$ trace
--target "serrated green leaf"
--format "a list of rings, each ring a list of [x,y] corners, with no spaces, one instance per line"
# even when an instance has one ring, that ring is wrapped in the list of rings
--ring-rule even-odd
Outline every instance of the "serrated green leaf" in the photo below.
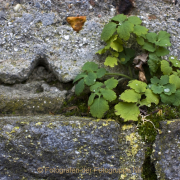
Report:
[[[82,70],[89,72],[96,71],[98,70],[98,65],[96,63],[92,62],[87,62],[83,65]]]
[[[86,73],[82,72],[82,73],[77,75],[73,82],[74,83],[82,78],[84,78],[86,75]]]
[[[96,75],[97,73],[97,78],[99,78],[103,77],[106,73],[106,69],[104,68],[100,68],[100,70],[99,68],[97,72]]]
[[[176,67],[180,67],[180,61],[175,58],[177,57],[171,56],[170,55],[169,59],[173,66]]]
[[[164,94],[168,95],[172,95],[171,94],[176,92],[176,86],[173,84],[166,84],[168,85],[164,85],[164,91],[163,89],[164,93]]]
[[[130,16],[128,19],[129,22],[135,25],[140,25],[142,23],[141,19],[136,16]]]
[[[102,32],[101,37],[102,40],[106,41],[113,35],[116,30],[116,28],[117,24],[113,22],[109,22],[109,23],[105,25]]]
[[[168,75],[165,75],[161,76],[159,83],[161,85],[165,85],[169,83],[169,76]]]
[[[119,53],[115,51],[111,51],[112,56],[117,57],[119,57]]]
[[[96,82],[95,84],[90,87],[90,91],[93,92],[97,92],[99,90],[97,89],[101,89],[99,88],[104,85],[104,84],[100,82]]]
[[[180,104],[180,90],[177,90],[174,96],[175,96],[175,101],[173,101],[173,105],[175,106],[179,106]]]
[[[93,85],[96,81],[97,75],[95,73],[91,72],[88,73],[88,74],[84,79],[85,84],[89,86]]]
[[[161,59],[161,58],[157,56],[155,52],[151,52],[153,53],[149,53],[149,58],[152,59],[160,61]]]
[[[85,86],[84,85],[84,79],[82,79],[76,84],[75,89],[75,93],[76,95],[80,95],[83,91]]]
[[[142,93],[146,91],[147,84],[144,82],[137,80],[132,80],[128,82],[130,83],[126,86],[128,86],[133,89],[138,93]]]
[[[130,48],[124,48],[124,51],[119,53],[119,57],[122,64],[126,64],[129,60],[135,56],[135,50],[134,50]]]
[[[164,75],[170,75],[172,71],[172,67],[170,67],[169,62],[165,61],[167,60],[162,60],[161,63],[161,71],[162,71]]]
[[[91,95],[89,97],[88,102],[88,106],[91,106],[93,102],[96,95],[95,93],[91,93]]]
[[[140,37],[137,37],[136,39],[138,44],[140,45],[144,45],[144,38]]]
[[[169,78],[169,82],[170,84],[174,84],[177,90],[178,89],[180,88],[180,78],[176,75],[171,75]]]
[[[113,41],[112,43],[111,41],[110,47],[114,50],[118,52],[122,52],[123,51],[123,47],[122,44],[121,44],[117,41]]]
[[[102,97],[100,98],[96,98],[93,103],[90,107],[90,113],[91,113],[93,117],[101,118],[103,117],[105,112],[109,110],[109,106],[107,101],[103,98]]]
[[[140,102],[140,106],[146,105],[146,106],[150,107],[151,105],[151,103],[155,103],[157,105],[159,102],[159,96],[153,93],[152,90],[148,89],[147,88],[145,92],[146,98],[144,99]]]
[[[155,85],[154,83],[151,87],[151,88],[153,92],[153,93],[157,94],[161,94],[163,92],[164,88],[164,87],[160,85]]]
[[[173,102],[174,104],[175,98],[175,94],[167,95],[163,93],[161,95],[160,93],[161,101],[165,104],[169,104],[170,106]]]
[[[159,46],[163,46],[168,47],[166,46],[171,46],[170,39],[169,40],[170,34],[165,31],[161,31],[158,33],[157,40],[158,38],[157,42],[154,43]]]
[[[143,44],[142,48],[150,52],[154,52],[156,49],[153,44],[148,42],[144,42],[144,46]]]
[[[140,113],[139,109],[136,105],[135,103],[120,102],[116,105],[115,106],[115,113],[116,115],[120,115],[120,117],[124,119],[124,121],[132,120],[136,121],[138,120],[138,116]]]
[[[164,56],[169,54],[169,50],[163,47],[158,47],[156,51],[155,51],[158,57],[159,56]]]
[[[157,60],[153,59],[149,59],[148,62],[147,61],[150,71],[151,75],[154,74],[157,70],[159,66],[160,62]]]
[[[127,89],[129,90],[126,90],[121,94],[120,99],[126,102],[137,102],[141,99],[141,95],[133,90],[131,89]]]
[[[136,25],[135,27],[134,25],[134,31],[133,32],[138,36],[140,36],[144,34],[144,35],[147,34],[148,30],[146,27],[140,25]]]
[[[127,20],[126,22],[122,23],[119,27],[118,25],[117,32],[118,33],[120,38],[125,40],[126,41],[130,38],[130,34],[133,30],[134,25],[133,24],[128,22]]]
[[[155,76],[149,80],[152,82],[150,83],[154,84],[158,84],[160,80]]]
[[[155,43],[157,39],[157,34],[155,33],[147,33],[146,36],[147,40],[152,43]]]
[[[114,79],[114,77],[110,78],[112,79],[109,79],[106,81],[104,83],[108,89],[112,89],[116,87],[118,83],[118,80]]]
[[[117,22],[122,22],[126,20],[127,18],[127,16],[123,14],[119,14],[115,16],[110,20],[119,21]]]
[[[104,65],[108,66],[113,67],[116,65],[118,65],[117,61],[118,63],[118,59],[115,57],[108,56],[105,60]]]
[[[113,90],[109,89],[106,89],[102,88],[101,90],[100,88],[100,92],[102,93],[104,99],[106,99],[106,100],[111,102],[112,101],[116,99],[117,98],[116,94]]]

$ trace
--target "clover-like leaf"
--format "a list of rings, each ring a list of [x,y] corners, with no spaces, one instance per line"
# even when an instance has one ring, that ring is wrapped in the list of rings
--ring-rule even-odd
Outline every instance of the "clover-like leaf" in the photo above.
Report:
[[[117,63],[118,59],[115,57],[108,56],[105,60],[104,65],[108,66],[113,67],[116,65],[119,65]]]
[[[87,62],[83,65],[82,70],[89,72],[96,71],[98,70],[98,65],[96,63],[92,62]]]
[[[102,40],[106,41],[113,35],[116,30],[116,28],[117,24],[113,22],[109,22],[109,23],[105,25],[102,32],[101,37]]]
[[[104,84],[100,82],[95,82],[95,84],[90,87],[90,91],[93,92],[97,92],[98,88],[99,90],[101,86],[102,87]]]
[[[150,83],[154,84],[158,84],[160,80],[155,76],[149,80],[152,82]]]
[[[105,112],[109,110],[109,106],[108,103],[104,98],[100,97],[101,98],[96,98],[93,103],[90,107],[90,113],[91,113],[93,117],[101,118],[103,117]]]
[[[180,78],[176,75],[171,75],[169,78],[169,82],[170,84],[174,84],[176,88],[176,89],[180,89]]]
[[[144,42],[144,46],[143,44],[142,48],[150,52],[154,52],[156,49],[152,43],[148,42]]]
[[[164,56],[169,54],[169,50],[163,47],[158,47],[156,51],[155,51],[157,56]]]
[[[89,97],[88,102],[88,106],[91,106],[93,102],[96,95],[95,93],[91,93],[91,95]]]
[[[119,27],[118,25],[117,32],[118,33],[120,38],[125,40],[126,41],[130,38],[130,34],[133,30],[134,25],[133,24],[128,22],[127,20],[126,22],[122,23]]]
[[[80,95],[83,91],[85,86],[84,85],[84,79],[82,79],[76,84],[75,89],[75,93],[76,95]]]
[[[118,80],[114,79],[114,77],[110,78],[112,79],[109,79],[106,81],[104,83],[108,89],[112,89],[116,87],[118,83]]]
[[[136,105],[135,103],[120,102],[116,105],[115,106],[115,114],[117,115],[121,115],[119,116],[125,120],[123,121],[126,121],[131,120],[136,121],[138,120],[138,116],[140,113],[139,109]]]
[[[142,22],[140,18],[136,16],[130,16],[128,19],[129,22],[135,25],[140,25]]]
[[[153,93],[157,94],[161,94],[163,92],[164,88],[164,87],[160,85],[155,85],[154,83],[151,87],[151,88],[153,92]]]
[[[136,39],[138,44],[140,45],[144,45],[144,38],[140,37],[137,37]]]
[[[165,85],[169,83],[169,76],[168,75],[165,75],[161,76],[159,83],[161,85]]]
[[[74,83],[82,78],[84,78],[86,75],[86,73],[82,72],[82,73],[77,75],[73,82]]]
[[[163,93],[161,95],[160,93],[161,101],[165,104],[169,104],[170,106],[173,102],[174,104],[175,98],[175,94],[167,95]]]
[[[116,94],[113,90],[109,89],[107,89],[101,88],[100,91],[103,96],[104,100],[105,98],[106,100],[111,102],[112,101],[116,99],[117,98]]]
[[[147,34],[148,30],[146,27],[140,25],[136,25],[135,27],[134,25],[134,31],[133,32],[138,36],[144,35]]]
[[[170,39],[169,40],[170,34],[165,31],[160,31],[158,34],[157,38],[157,42],[155,42],[156,45],[161,46],[167,46],[165,47],[170,46],[171,46]]]
[[[171,56],[170,55],[169,59],[173,66],[175,67],[179,67],[180,69],[180,61],[175,58],[177,57]]]
[[[126,90],[121,94],[120,99],[126,102],[137,102],[141,99],[141,95],[133,90],[131,89],[127,89],[129,90]]]
[[[144,82],[136,80],[133,80],[129,81],[129,82],[128,86],[135,90],[137,93],[142,93],[146,91],[147,84]]]
[[[171,95],[171,94],[176,92],[176,86],[173,84],[166,84],[168,85],[164,85],[164,91],[163,89],[164,93],[164,94]]]
[[[100,68],[99,70],[98,68],[97,74],[97,78],[99,78],[103,77],[106,73],[106,69],[104,68]]]
[[[162,60],[161,63],[161,71],[162,71],[164,75],[170,75],[172,71],[172,67],[170,67],[169,62],[165,61],[167,60]]]
[[[146,36],[147,40],[152,43],[155,43],[157,39],[157,34],[152,32],[151,33],[147,33]]]
[[[110,20],[117,21],[120,23],[121,23],[127,19],[127,16],[123,14],[119,14],[115,16]]]
[[[95,73],[91,72],[88,73],[88,74],[84,79],[85,84],[89,86],[93,85],[96,81],[97,75]]]

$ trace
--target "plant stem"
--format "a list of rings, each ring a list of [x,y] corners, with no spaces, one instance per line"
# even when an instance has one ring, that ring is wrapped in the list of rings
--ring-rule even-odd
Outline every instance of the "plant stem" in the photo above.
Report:
[[[115,73],[107,73],[104,75],[111,75],[116,76],[114,75],[125,77],[125,78],[130,79],[132,80],[133,78],[129,76],[123,74]]]
[[[133,77],[132,74],[131,67],[129,66],[128,65],[130,77],[132,78]]]

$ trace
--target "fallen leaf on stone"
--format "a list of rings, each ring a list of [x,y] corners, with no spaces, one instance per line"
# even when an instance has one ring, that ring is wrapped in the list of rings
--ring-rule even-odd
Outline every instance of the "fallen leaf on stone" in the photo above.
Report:
[[[79,32],[82,28],[82,27],[84,24],[86,20],[86,16],[79,16],[77,17],[67,17],[67,21],[71,26],[73,29],[74,30],[77,32]]]

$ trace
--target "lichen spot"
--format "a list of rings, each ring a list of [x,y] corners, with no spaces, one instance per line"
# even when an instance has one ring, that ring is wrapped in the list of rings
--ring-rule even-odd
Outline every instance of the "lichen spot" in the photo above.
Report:
[[[82,27],[84,24],[86,20],[86,16],[79,16],[77,17],[67,17],[67,22],[70,24],[74,31],[79,32],[82,28]]]

